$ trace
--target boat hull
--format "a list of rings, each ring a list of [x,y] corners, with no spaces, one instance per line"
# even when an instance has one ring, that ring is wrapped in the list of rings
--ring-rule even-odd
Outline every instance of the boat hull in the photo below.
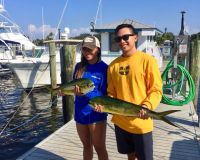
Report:
[[[41,87],[45,85],[49,85],[51,84],[50,73],[50,66],[48,62],[48,60],[43,61],[39,58],[29,58],[28,59],[24,58],[26,59],[14,60],[10,60],[8,65],[9,67],[13,72],[16,76],[19,82],[21,88],[28,89]],[[112,55],[104,54],[106,55],[102,55],[102,60],[106,63],[108,64],[113,60],[119,56],[119,54]],[[57,84],[60,84],[61,82],[61,73],[60,63],[57,58],[56,67],[56,74]],[[76,59],[76,63],[79,62],[80,62],[80,58],[81,56],[77,54]]]
[[[48,62],[39,62],[25,61],[21,62],[13,61],[9,63],[9,67],[13,72],[16,76],[19,81],[20,85],[20,87],[27,89],[39,87],[46,85],[50,85],[51,84],[50,75],[50,71],[49,69],[50,67]],[[60,62],[57,62],[56,66],[57,84],[59,84],[61,83],[60,70]]]

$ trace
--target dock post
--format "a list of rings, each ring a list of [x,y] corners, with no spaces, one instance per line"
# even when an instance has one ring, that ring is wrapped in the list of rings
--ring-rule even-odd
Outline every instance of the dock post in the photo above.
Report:
[[[57,86],[56,66],[56,57],[55,46],[55,42],[51,42],[50,44],[49,42],[49,48],[50,64],[50,73],[51,85],[52,89],[55,89]],[[51,92],[51,100],[53,104],[52,103],[52,107],[55,106],[57,106],[57,95],[53,95]]]
[[[198,124],[200,127],[200,107],[198,103],[199,103],[200,103],[200,102],[198,102],[199,92],[200,71],[200,41],[198,36],[192,41],[191,46],[192,44],[191,50],[192,48],[191,53],[192,51],[191,58],[191,68],[190,66],[191,75],[194,81],[196,90],[195,96],[193,101],[195,110],[196,110],[198,117]]]
[[[60,55],[61,73],[61,84],[63,85],[68,82],[72,80],[72,76],[76,60],[76,45],[81,43],[82,41],[83,40],[71,39],[66,39],[62,40],[53,40],[45,41],[43,42],[49,44],[50,60],[51,58],[50,72],[52,88],[56,88],[57,87],[56,72],[56,62],[55,45],[58,44],[60,45],[61,44],[63,45],[60,51]],[[64,123],[66,123],[72,119],[73,118],[74,102],[74,96],[63,96],[62,99],[63,115]],[[56,106],[57,104],[57,96],[52,98],[52,101],[53,103],[56,97]]]
[[[191,63],[191,74],[195,84],[196,91],[196,95],[194,99],[194,104],[195,110],[197,110],[197,106],[198,94],[199,90],[198,92],[199,85],[200,69],[200,62],[199,64],[200,60],[200,40],[194,40],[192,43],[192,48]]]
[[[76,46],[74,45],[70,45],[66,43],[65,43],[63,47],[61,49],[60,59],[61,65],[61,83],[64,84],[72,80],[74,66],[75,64],[76,50]],[[65,124],[73,118],[74,106],[74,96],[67,95],[62,97],[63,115],[63,119]]]

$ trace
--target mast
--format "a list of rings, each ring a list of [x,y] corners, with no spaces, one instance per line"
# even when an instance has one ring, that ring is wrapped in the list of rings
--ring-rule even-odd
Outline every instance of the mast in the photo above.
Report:
[[[62,21],[65,11],[67,7],[68,3],[69,0],[67,0],[63,9],[61,16],[59,20],[59,22],[57,26],[55,34],[53,39],[55,39],[58,33],[58,29],[60,28],[60,25]]]
[[[94,25],[96,25],[98,16],[99,14],[99,12],[101,4],[101,0],[99,0],[98,6],[95,18]]]
[[[96,15],[94,19],[94,22],[91,22],[90,24],[92,28],[91,30],[92,34],[91,32],[92,36],[96,25],[99,14],[99,9],[100,11],[100,15],[101,13],[100,18],[102,24],[102,11],[101,0],[99,0],[98,6],[97,9]]]
[[[44,40],[44,20],[43,7],[42,8],[42,30],[43,34],[42,32],[43,38],[43,42]]]
[[[4,5],[4,0],[1,0],[1,5],[5,6]]]

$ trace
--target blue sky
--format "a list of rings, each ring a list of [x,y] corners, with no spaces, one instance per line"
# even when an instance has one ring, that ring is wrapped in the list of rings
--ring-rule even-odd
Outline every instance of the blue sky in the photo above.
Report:
[[[98,8],[99,0],[4,0],[4,5],[10,16],[21,28],[25,34],[27,34],[34,39],[39,36],[42,37],[42,26],[44,23],[45,27],[46,34],[51,31],[55,31],[58,26],[60,18],[64,8],[65,4],[67,3],[66,9],[59,27],[62,31],[67,26],[70,30],[70,35],[72,36],[77,35],[84,32],[88,32],[90,28],[90,22],[95,20]],[[170,0],[166,1],[162,0],[101,0],[101,5],[99,8],[99,13],[96,20],[97,24],[103,24],[115,22],[122,19],[130,19],[135,20],[148,25],[154,26],[163,31],[166,26],[168,32],[173,32],[176,36],[180,30],[181,19],[181,15],[180,11],[186,11],[185,18],[185,27],[186,31],[190,34],[200,32],[200,0]],[[43,11],[43,17],[42,14],[42,9]]]

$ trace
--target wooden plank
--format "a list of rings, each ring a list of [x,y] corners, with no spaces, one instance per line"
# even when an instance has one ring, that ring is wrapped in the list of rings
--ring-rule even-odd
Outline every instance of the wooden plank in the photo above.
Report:
[[[164,104],[160,104],[156,111],[162,111],[174,109],[180,109],[181,111],[172,114],[166,117],[171,121],[182,126],[186,128],[190,132],[179,129],[159,120],[154,120],[153,142],[154,148],[154,160],[189,160],[200,160],[200,144],[195,138],[195,134],[200,133],[200,129],[195,126],[197,119],[193,115],[194,111],[191,104],[186,105],[182,106],[169,106]],[[29,151],[16,160],[44,160],[48,159],[57,160],[78,160],[82,159],[82,145],[77,134],[74,119],[67,124],[62,127],[44,140]],[[127,156],[118,153],[117,150],[113,124],[110,122],[111,116],[109,115],[107,127],[107,131],[106,144],[110,160],[118,160],[127,159]],[[94,150],[94,160],[97,160],[97,155]]]
[[[196,125],[197,121],[196,117],[194,117],[194,110],[191,102],[187,105],[181,106],[171,106],[163,104],[162,104],[158,107],[156,111],[161,112],[161,111],[170,110],[180,110],[180,112],[177,112],[167,116],[168,119],[174,123],[175,123],[187,129],[188,131],[184,130],[168,125],[168,124],[158,120],[154,120],[155,125],[154,128],[153,136],[154,142],[154,158],[155,160],[159,159],[168,160],[168,159],[173,160],[185,160],[190,159],[195,160],[200,159],[200,143],[196,140],[195,139],[195,135],[199,129]]]

